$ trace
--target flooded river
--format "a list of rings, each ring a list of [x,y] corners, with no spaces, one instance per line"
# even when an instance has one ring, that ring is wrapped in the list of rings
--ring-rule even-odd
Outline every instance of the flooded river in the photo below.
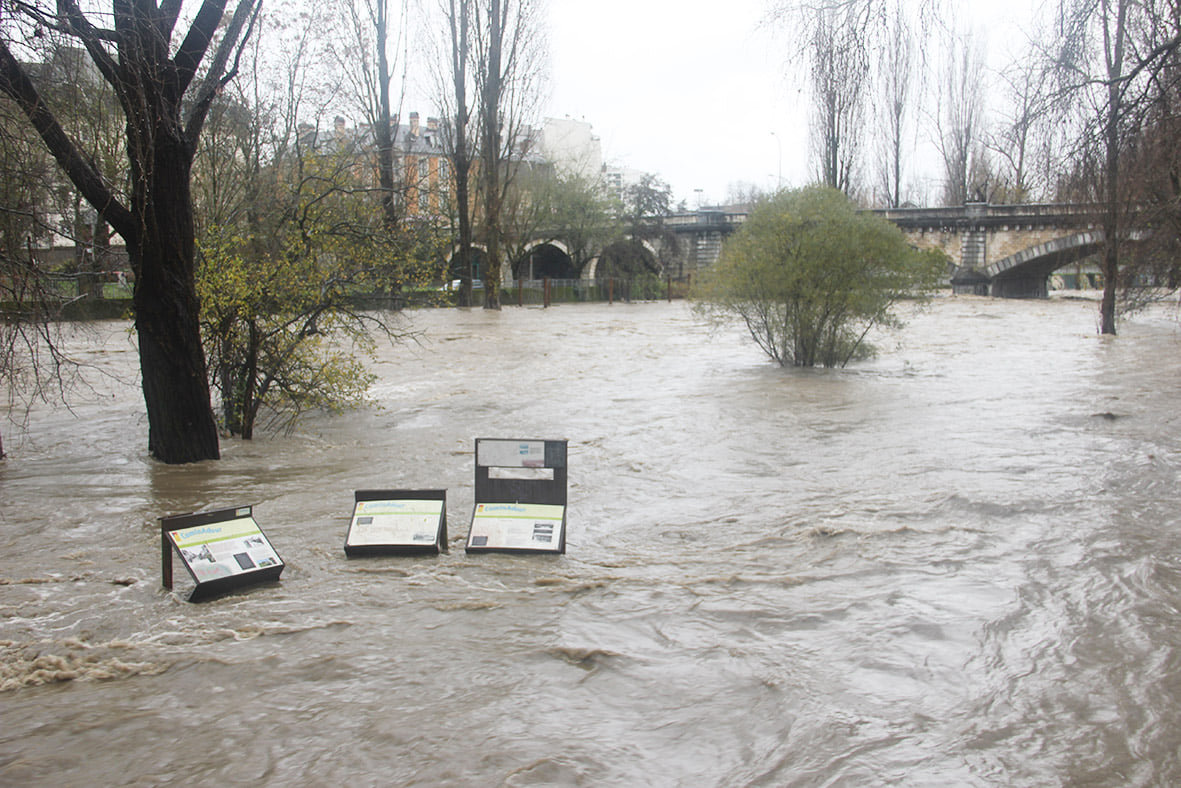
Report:
[[[1181,343],[1175,306],[1129,320],[1117,339],[1098,337],[1094,303],[943,298],[879,341],[880,357],[845,370],[779,370],[735,328],[712,331],[679,302],[418,312],[408,317],[421,342],[381,351],[372,406],[340,416],[313,415],[291,434],[224,443],[222,461],[175,468],[149,462],[136,356],[122,323],[102,324],[80,354],[93,364],[92,391],[76,391],[73,410],[38,408],[23,439],[7,428],[0,486],[0,786],[1029,786],[1181,784]],[[475,437],[569,439],[569,545],[565,556],[466,555],[462,547],[472,509]],[[160,587],[158,516],[253,503],[255,516],[288,566],[279,583],[198,605]],[[435,558],[346,559],[342,547],[355,489],[447,487],[451,551]]]

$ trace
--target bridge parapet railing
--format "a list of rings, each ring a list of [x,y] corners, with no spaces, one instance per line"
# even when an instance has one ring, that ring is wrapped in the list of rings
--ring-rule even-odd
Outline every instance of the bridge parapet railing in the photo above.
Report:
[[[905,229],[936,228],[959,229],[970,227],[1047,225],[1085,225],[1097,220],[1101,207],[1093,204],[1053,203],[992,205],[980,203],[953,207],[880,209],[873,211]]]
[[[698,228],[705,226],[725,227],[744,223],[749,211],[745,209],[726,209],[724,210],[703,210],[685,213],[678,213],[667,216],[664,221],[666,225],[675,228]]]

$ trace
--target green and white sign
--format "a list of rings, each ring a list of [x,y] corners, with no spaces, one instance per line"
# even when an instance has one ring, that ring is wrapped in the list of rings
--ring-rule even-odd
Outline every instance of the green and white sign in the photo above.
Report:
[[[560,505],[517,503],[478,503],[475,508],[467,545],[468,550],[509,550],[559,552],[564,543],[565,506]]]
[[[346,542],[347,547],[399,545],[431,547],[437,541],[444,504],[443,500],[404,499],[400,500],[364,500],[356,503]]]
[[[198,583],[239,575],[262,569],[280,566],[282,562],[251,515],[238,518],[167,531],[168,537],[176,547],[187,567]]]

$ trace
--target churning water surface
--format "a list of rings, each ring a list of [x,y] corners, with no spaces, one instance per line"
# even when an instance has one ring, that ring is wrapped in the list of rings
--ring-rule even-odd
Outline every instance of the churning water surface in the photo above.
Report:
[[[93,372],[70,409],[35,409],[23,438],[6,431],[9,459],[0,464],[0,786],[271,786],[934,786],[1175,785],[1181,783],[1181,430],[1181,345],[1175,305],[1129,319],[1117,338],[1097,336],[1094,303],[943,298],[878,340],[879,357],[843,370],[782,370],[766,361],[736,327],[711,331],[683,304],[656,303],[410,312],[404,323],[420,340],[381,351],[371,405],[342,415],[312,415],[291,434],[223,443],[223,460],[178,468],[146,459],[146,425],[126,323],[103,324],[74,342]],[[569,542],[566,556],[465,555],[477,436],[569,440]],[[288,566],[280,582],[198,605],[160,587],[158,516],[248,504]],[[342,547],[355,489],[447,487],[451,552],[430,558],[346,559]]]

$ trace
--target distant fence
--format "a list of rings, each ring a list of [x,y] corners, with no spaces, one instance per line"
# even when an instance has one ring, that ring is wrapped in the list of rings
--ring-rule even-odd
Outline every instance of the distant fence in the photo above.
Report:
[[[501,288],[501,305],[546,306],[557,303],[598,302],[602,303],[683,299],[689,295],[693,282],[691,276],[658,279],[653,276],[640,278],[617,277],[606,279],[555,279],[519,280]],[[73,296],[76,286],[73,281],[64,282],[58,287],[64,300],[53,305],[60,318],[67,320],[84,320],[130,318],[134,313],[128,285],[106,283],[102,298],[97,293]],[[455,306],[459,292],[448,289],[422,288],[417,290],[382,294],[353,294],[347,299],[354,308],[370,310],[396,310],[411,308]],[[473,289],[473,305],[483,305],[484,287],[479,281]],[[16,305],[0,303],[0,319],[17,313]]]
[[[691,277],[658,279],[654,277],[632,278],[615,277],[600,279],[552,279],[518,280],[501,288],[501,305],[519,305],[523,306],[548,305],[552,303],[634,301],[685,298],[691,286]],[[475,298],[476,303],[481,303],[481,298]],[[482,294],[483,288],[474,288]]]

